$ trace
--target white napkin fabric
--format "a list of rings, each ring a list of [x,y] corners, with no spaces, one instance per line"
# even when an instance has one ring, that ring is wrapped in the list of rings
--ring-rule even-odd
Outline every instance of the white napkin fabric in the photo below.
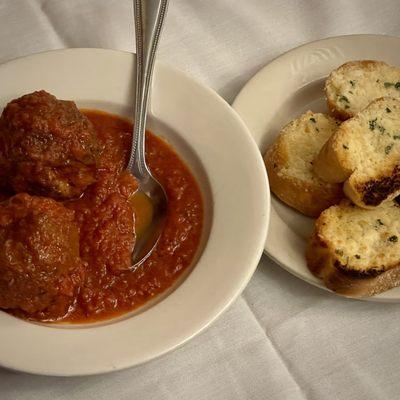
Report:
[[[242,295],[224,315],[205,332],[174,352],[141,366],[106,375],[74,378],[57,378],[26,375],[0,369],[0,400],[74,400],[191,399],[236,400],[253,399],[300,400],[304,399],[383,400],[400,398],[400,305],[345,300],[318,289],[290,275],[264,256],[254,276]],[[400,4],[397,0],[179,0],[171,0],[167,24],[160,49],[160,59],[187,72],[221,94],[230,103],[245,82],[260,68],[282,53],[302,43],[336,35],[358,33],[372,33],[400,35]],[[51,49],[69,47],[101,47],[133,51],[132,0],[0,0],[0,63],[16,57]]]

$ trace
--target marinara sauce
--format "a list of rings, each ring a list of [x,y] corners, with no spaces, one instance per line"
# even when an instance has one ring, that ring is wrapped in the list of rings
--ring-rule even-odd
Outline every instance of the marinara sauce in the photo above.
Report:
[[[70,312],[62,321],[85,322],[107,319],[137,308],[169,288],[191,263],[199,246],[203,224],[203,205],[201,193],[197,183],[188,168],[168,143],[150,132],[146,132],[146,160],[152,173],[165,189],[168,199],[168,204],[166,224],[158,244],[148,259],[134,271],[130,270],[131,252],[135,239],[135,228],[138,235],[142,228],[151,218],[151,206],[140,198],[135,198],[137,183],[124,169],[130,152],[132,129],[132,123],[118,116],[94,110],[82,110],[92,123],[103,146],[102,156],[99,165],[99,179],[95,184],[88,188],[80,199],[66,202],[67,207],[74,210],[80,233],[80,248],[81,256],[86,265],[85,281]]]

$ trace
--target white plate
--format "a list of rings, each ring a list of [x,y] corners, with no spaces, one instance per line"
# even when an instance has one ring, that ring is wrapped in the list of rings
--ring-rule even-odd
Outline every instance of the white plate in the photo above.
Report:
[[[207,228],[204,236],[202,252],[197,263],[188,276],[171,293],[142,312],[95,326],[48,326],[26,322],[0,311],[0,365],[17,370],[40,374],[68,376],[108,372],[143,363],[179,346],[209,325],[241,292],[254,272],[262,253],[267,231],[270,200],[266,173],[257,147],[245,125],[228,104],[215,93],[180,72],[159,63],[156,67],[152,91],[151,118],[154,132],[167,138],[191,167],[201,186],[205,198]],[[0,66],[0,105],[4,106],[11,99],[38,89],[44,89],[63,99],[74,99],[81,107],[94,107],[129,116],[132,108],[134,87],[134,55],[118,51],[95,49],[70,49],[39,54],[15,60]]]
[[[382,60],[394,65],[400,66],[400,38],[380,35],[351,35],[331,38],[310,43],[294,49],[280,56],[257,73],[244,87],[234,101],[233,106],[249,128],[262,153],[273,142],[281,127],[292,119],[309,109],[319,112],[327,112],[323,89],[325,79],[330,72],[345,62],[350,60],[371,59]],[[318,287],[326,289],[322,282],[313,276],[307,268],[304,256],[307,239],[312,230],[313,220],[304,216],[288,207],[273,196],[271,203],[271,213],[268,239],[265,245],[265,252],[282,267],[296,276]],[[400,302],[400,288],[396,288],[366,300]]]

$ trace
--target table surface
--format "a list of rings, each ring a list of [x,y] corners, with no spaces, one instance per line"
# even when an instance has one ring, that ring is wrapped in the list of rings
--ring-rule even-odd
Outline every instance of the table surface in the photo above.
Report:
[[[174,352],[140,367],[101,376],[70,378],[58,378],[24,375],[0,369],[0,400],[121,399],[325,399],[398,399],[400,390],[400,359],[399,355],[400,329],[396,320],[400,317],[400,305],[345,300],[313,287],[293,277],[264,256],[255,274],[244,292],[223,316],[205,332]],[[259,69],[283,52],[303,43],[335,35],[362,33],[400,35],[400,14],[398,0],[220,0],[171,0],[167,24],[160,48],[160,59],[188,73],[214,89],[230,102],[249,78]],[[133,51],[132,0],[0,0],[0,63],[19,56],[56,48],[75,47],[100,47]]]

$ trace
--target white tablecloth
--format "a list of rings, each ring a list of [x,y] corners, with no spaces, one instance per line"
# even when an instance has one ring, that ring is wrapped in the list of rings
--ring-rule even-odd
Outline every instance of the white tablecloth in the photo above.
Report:
[[[0,369],[0,400],[39,400],[198,399],[364,399],[400,399],[400,305],[379,304],[346,300],[336,297],[296,279],[263,256],[255,274],[245,291],[223,316],[205,332],[178,350],[143,366],[107,375],[77,378],[55,378],[24,375]],[[398,0],[185,0],[171,0],[167,25],[160,49],[160,59],[187,72],[213,88],[229,101],[233,100],[242,85],[261,67],[283,52],[302,43],[330,36],[354,33],[375,33],[400,35],[400,4]],[[0,0],[0,62],[31,53],[62,47],[103,47],[133,51],[132,0]]]

